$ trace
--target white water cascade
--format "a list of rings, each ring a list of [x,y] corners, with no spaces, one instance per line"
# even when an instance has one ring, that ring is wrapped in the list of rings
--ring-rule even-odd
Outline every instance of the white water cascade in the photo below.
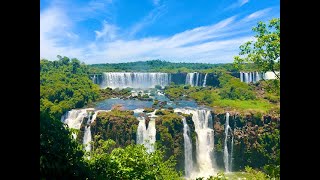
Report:
[[[265,79],[276,79],[276,76],[273,72],[269,71],[265,73],[264,72],[263,77]],[[278,75],[280,75],[280,72],[278,71],[274,72]]]
[[[250,83],[255,83],[261,80],[262,79],[268,80],[269,79],[276,79],[276,77],[274,73],[270,71],[269,71],[265,73],[255,72],[240,72],[240,80],[241,82]],[[276,71],[277,74],[280,74],[278,73],[280,72]]]
[[[206,73],[204,79],[203,83],[203,87],[206,87],[206,82],[208,73]]]
[[[190,84],[192,87],[194,85],[193,81],[194,73],[188,73],[186,77],[185,85],[186,84]]]
[[[143,117],[138,117],[137,120],[138,118],[139,122],[137,130],[137,135],[136,140],[137,144],[144,144],[145,142],[146,137],[147,139],[147,130],[145,124],[145,118]]]
[[[225,129],[225,133],[224,150],[224,158],[225,171],[227,172],[231,172],[232,170],[232,161],[233,145],[233,137],[232,130],[229,124],[229,114],[227,111],[226,116]],[[228,135],[229,131],[231,135],[231,151],[229,155],[228,146]]]
[[[85,109],[74,109],[67,112],[66,114],[61,117],[61,121],[66,124],[67,124],[69,128],[77,129],[81,129],[80,128],[84,118],[88,116],[87,111],[88,110],[93,110],[93,108],[89,108]],[[73,134],[73,137],[76,138],[76,134]]]
[[[145,118],[143,117],[138,117],[139,122],[137,130],[137,135],[136,140],[137,144],[143,144],[146,148],[148,153],[155,151],[154,144],[156,141],[156,134],[155,121],[153,118],[149,121],[148,128],[146,128],[145,123]]]
[[[91,111],[88,116],[88,120],[86,125],[85,128],[83,140],[83,145],[85,146],[85,150],[88,152],[92,151],[91,150],[91,146],[90,142],[92,141],[91,130],[90,126],[91,122],[91,119],[90,119],[92,116]]]
[[[195,127],[195,131],[197,135],[196,144],[196,149],[197,167],[198,169],[190,173],[190,177],[191,179],[195,179],[197,177],[208,177],[212,175],[215,175],[217,172],[215,168],[215,160],[213,155],[214,151],[214,136],[213,123],[211,114],[210,110],[200,109],[195,110],[191,109],[175,109],[175,112],[181,112],[187,114],[192,114],[192,119],[194,123]]]
[[[183,133],[184,139],[184,146],[185,164],[185,175],[186,177],[190,177],[190,173],[191,174],[193,170],[193,166],[192,149],[192,142],[190,136],[190,130],[185,117],[182,117],[184,127],[183,131],[185,132]]]
[[[162,73],[156,72],[152,73],[134,72],[107,72],[103,73],[103,80],[101,84],[101,88],[107,88],[105,87],[116,88],[124,88],[128,87],[135,88],[153,88],[156,86],[154,85],[159,85],[163,87],[170,84],[171,79],[171,75],[167,73]]]
[[[147,130],[148,139],[147,148],[147,152],[154,152],[155,149],[154,145],[156,141],[156,135],[155,120],[153,119],[152,118],[149,122]]]
[[[92,79],[93,83],[96,83],[96,75],[93,75]]]
[[[240,72],[240,81],[243,82],[248,83],[252,82],[253,83],[257,82],[263,78],[263,74],[258,72]]]
[[[194,86],[198,86],[200,82],[200,73],[196,72],[192,73],[188,73],[186,77],[185,84],[188,84],[192,86],[192,87]]]

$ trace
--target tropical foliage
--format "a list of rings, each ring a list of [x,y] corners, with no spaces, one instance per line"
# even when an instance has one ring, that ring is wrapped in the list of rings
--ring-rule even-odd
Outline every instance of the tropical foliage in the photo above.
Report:
[[[40,60],[40,111],[48,115],[53,118],[58,119],[67,111],[74,108],[80,108],[89,103],[98,99],[99,95],[99,89],[98,85],[92,83],[92,80],[89,79],[87,66],[81,63],[76,59],[71,59],[71,60],[67,57],[63,57],[63,58],[59,56],[60,60],[56,61]]]
[[[99,138],[94,138],[101,140],[94,141],[94,145],[95,149],[90,153],[90,158],[87,159],[88,163],[90,175],[91,179],[125,179],[129,180],[134,179],[138,180],[139,179],[180,179],[181,173],[176,172],[174,168],[175,164],[174,159],[169,159],[166,161],[163,160],[163,153],[160,151],[156,151],[150,154],[146,152],[146,149],[141,145],[129,145],[124,148],[114,148],[116,143],[114,141],[110,140],[105,141]]]
[[[241,111],[247,111],[264,112],[275,111],[275,113],[278,113],[280,97],[279,94],[279,86],[275,86],[272,80],[266,81],[262,81],[258,83],[254,84],[247,84],[232,76],[227,73],[218,73],[219,86],[217,88],[211,87],[197,87],[199,86],[192,87],[189,85],[176,85],[172,84],[165,87],[164,91],[168,97],[172,100],[185,99],[193,99],[200,104],[202,104],[213,107],[217,110],[221,108],[227,108],[236,110]]]
[[[206,73],[217,71],[236,71],[235,67],[231,64],[233,63],[227,64],[219,64],[197,63],[173,63],[165,61],[159,60],[151,60],[149,61],[141,61],[124,63],[102,64],[97,64],[89,65],[89,69],[90,73],[94,74],[98,74],[104,72],[124,72],[122,71],[131,72],[157,72],[178,73],[196,72],[194,71]]]
[[[234,63],[235,67],[239,69],[243,69],[243,63],[254,63],[259,71],[265,72],[270,71],[274,72],[274,73],[279,80],[281,75],[275,72],[280,70],[280,18],[274,18],[269,21],[269,24],[260,21],[257,26],[252,29],[256,34],[254,37],[256,38],[256,41],[249,41],[244,44],[240,46],[240,51],[239,56],[234,56]]]

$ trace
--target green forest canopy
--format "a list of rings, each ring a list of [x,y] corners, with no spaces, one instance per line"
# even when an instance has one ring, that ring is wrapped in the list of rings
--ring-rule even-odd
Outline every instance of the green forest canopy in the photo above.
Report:
[[[166,61],[160,60],[150,60],[148,61],[141,61],[122,63],[114,63],[96,64],[88,65],[89,69],[89,72],[93,74],[105,72],[122,72],[120,71],[130,72],[134,71],[139,72],[156,72],[177,73],[200,72],[207,73],[215,71],[227,71],[232,72],[237,71],[232,63],[219,64],[199,63],[174,63]],[[251,64],[247,64],[246,68],[254,70],[256,68]]]

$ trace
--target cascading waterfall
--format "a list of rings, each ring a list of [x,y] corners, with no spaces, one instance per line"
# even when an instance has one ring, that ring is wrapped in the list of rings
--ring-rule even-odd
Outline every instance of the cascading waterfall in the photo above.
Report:
[[[194,86],[193,79],[195,73],[187,73],[185,84],[190,84],[188,85]]]
[[[229,114],[227,111],[226,115],[225,130],[225,134],[224,151],[224,156],[223,160],[224,158],[225,171],[227,172],[231,172],[232,165],[232,161],[233,145],[233,137],[232,130],[229,124]],[[228,146],[228,133],[230,132],[232,138],[231,143],[231,151],[229,155]]]
[[[249,73],[244,73],[244,82],[249,83],[248,74]]]
[[[67,124],[69,128],[78,129],[80,129],[81,123],[82,125],[83,118],[87,116],[87,109],[73,109],[69,111],[63,116],[62,115],[61,121],[66,124]]]
[[[200,73],[196,72],[192,72],[194,73],[187,73],[185,84],[188,84],[192,86],[192,87],[195,86],[199,86],[200,82]]]
[[[85,116],[86,118],[87,116],[87,110],[93,110],[93,108],[90,108],[86,109],[74,109],[69,111],[64,115],[61,117],[61,121],[66,124],[67,124],[69,128],[78,129],[80,129],[82,122]],[[76,138],[76,134],[72,133],[73,137]]]
[[[145,124],[145,118],[143,117],[138,117],[137,120],[138,118],[139,122],[137,130],[137,135],[136,140],[137,144],[143,144],[145,143],[145,139],[147,139],[147,130]]]
[[[92,141],[91,130],[90,124],[96,119],[98,112],[103,111],[111,111],[109,110],[99,110],[95,111],[92,115],[91,111],[94,111],[94,108],[87,108],[85,109],[73,109],[69,111],[64,115],[61,117],[61,121],[66,124],[67,124],[69,128],[78,129],[80,129],[82,123],[85,117],[89,118],[88,119],[85,128],[83,140],[83,145],[85,145],[85,149],[86,151],[90,151],[91,149],[91,145],[88,143]],[[77,136],[74,132],[73,135],[72,133],[73,137],[75,140]],[[88,114],[87,111],[90,111]]]
[[[263,78],[267,80],[270,79],[276,79],[276,76],[273,72],[269,71],[263,74]],[[279,71],[275,71],[275,72],[278,76],[280,73]]]
[[[206,82],[208,73],[206,73],[204,79],[203,83],[203,87],[206,87]]]
[[[262,79],[268,80],[269,79],[276,79],[276,77],[274,73],[270,71],[269,71],[265,73],[253,72],[240,72],[240,81],[243,82],[248,83],[252,82],[255,83],[261,80]],[[280,72],[276,72],[277,74]]]
[[[91,111],[88,116],[88,120],[86,125],[85,128],[83,140],[83,145],[85,146],[85,150],[88,152],[92,151],[91,150],[91,145],[90,143],[92,139],[91,134],[91,129],[90,127],[91,121],[90,117],[91,119]]]
[[[148,139],[147,148],[147,152],[154,152],[155,149],[154,145],[156,141],[156,135],[155,120],[153,119],[152,118],[149,122],[147,130]]]
[[[143,117],[138,117],[139,122],[137,130],[137,135],[136,140],[137,144],[143,144],[146,148],[148,153],[153,152],[154,152],[154,144],[156,141],[156,132],[155,123],[155,119],[151,118],[150,122],[149,120],[148,128],[146,128],[145,123],[145,118]]]
[[[96,83],[96,76],[95,74],[92,78],[93,83]]]
[[[260,73],[259,72],[255,72],[255,82],[256,82],[260,81],[261,77],[260,79]]]
[[[233,150],[234,140],[234,136],[232,135],[231,143],[231,147],[230,160],[230,173],[232,170],[233,156]]]
[[[210,110],[198,109],[200,110],[182,109],[175,109],[175,112],[181,112],[187,114],[192,114],[192,119],[194,123],[195,127],[195,131],[197,135],[196,144],[196,154],[198,170],[197,172],[193,171],[189,177],[193,179],[197,177],[207,177],[211,175],[213,175],[217,173],[214,166],[215,162],[213,154],[214,150],[214,136],[213,123],[211,114]]]
[[[196,74],[196,81],[195,86],[198,86],[199,82],[199,75],[201,74],[197,73]]]
[[[213,173],[214,171],[213,165],[213,161],[214,139],[214,132],[213,128],[208,126],[209,125],[209,121],[213,121],[212,120],[211,112],[206,110],[197,110],[193,116],[192,118],[195,125],[195,130],[197,134],[198,135],[196,145],[197,143],[197,161],[199,168],[200,172],[203,176],[207,176]]]
[[[186,177],[190,177],[191,172],[192,174],[193,168],[192,150],[192,142],[190,136],[190,130],[185,117],[182,117],[184,129],[183,128],[184,143],[184,147],[185,165],[185,175]]]
[[[128,87],[137,88],[153,88],[157,85],[159,85],[163,87],[170,84],[171,79],[171,75],[167,73],[158,73],[160,72],[154,73],[153,73],[131,72],[107,72],[103,73],[103,80],[100,87],[104,88],[108,87],[113,88],[124,88]]]

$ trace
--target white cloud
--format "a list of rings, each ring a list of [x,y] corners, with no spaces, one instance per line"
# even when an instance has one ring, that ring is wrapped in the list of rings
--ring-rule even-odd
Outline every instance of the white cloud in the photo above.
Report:
[[[240,0],[238,1],[240,5],[240,7],[249,2],[249,0]]]
[[[96,38],[97,40],[103,38],[101,39],[108,40],[112,40],[116,38],[117,37],[117,33],[118,27],[114,25],[110,24],[106,21],[103,22],[103,27],[101,31],[95,31],[96,35]]]
[[[74,47],[70,46],[61,45],[63,41],[67,40],[70,41],[77,39],[78,35],[70,31],[72,24],[68,18],[61,9],[53,7],[44,11],[40,15],[40,57],[50,59],[56,59],[56,56],[59,55],[74,57],[81,57],[82,53],[82,50]]]
[[[204,26],[184,31],[168,37],[155,37],[130,40],[119,39],[111,42],[99,44],[91,44],[90,49],[90,55],[86,56],[87,63],[113,63],[127,61],[158,59],[163,59],[173,61],[184,61],[188,60],[194,62],[209,62],[213,63],[226,62],[233,62],[233,56],[237,55],[239,46],[247,41],[252,40],[252,36],[231,37],[241,33],[251,31],[251,29],[233,32],[233,29],[244,25],[235,22],[236,15],[209,26]],[[224,41],[220,39],[224,37]]]
[[[259,18],[265,16],[269,11],[270,13],[271,8],[265,8],[267,9],[260,10],[253,13],[249,15],[244,19],[246,20],[250,20]]]
[[[70,46],[62,45],[59,42],[70,34],[72,38],[71,24],[67,16],[58,9],[50,9],[40,14],[41,24],[40,32],[41,46],[41,56],[51,60],[56,59],[56,55],[75,57],[89,64],[96,63],[112,63],[143,60],[160,59],[178,62],[186,61],[193,62],[205,62],[214,63],[233,62],[233,57],[239,53],[239,46],[245,42],[253,39],[251,33],[251,27],[256,24],[256,20],[270,11],[266,9],[251,14],[241,19],[237,16],[233,16],[211,25],[199,27],[183,31],[167,37],[152,37],[136,39],[130,39],[121,34],[121,29],[114,25],[104,21],[103,26],[100,30],[95,31],[96,41],[85,44],[81,48],[77,48],[71,44]],[[63,23],[63,27],[58,34],[56,32]]]
[[[162,6],[158,6],[155,8],[147,15],[141,20],[137,23],[132,26],[129,31],[128,34],[129,37],[132,37],[142,29],[145,28],[153,23],[159,18],[167,12],[167,8],[166,5],[160,5]]]
[[[226,8],[224,9],[226,10],[238,8],[248,3],[250,1],[248,0],[238,0]]]

